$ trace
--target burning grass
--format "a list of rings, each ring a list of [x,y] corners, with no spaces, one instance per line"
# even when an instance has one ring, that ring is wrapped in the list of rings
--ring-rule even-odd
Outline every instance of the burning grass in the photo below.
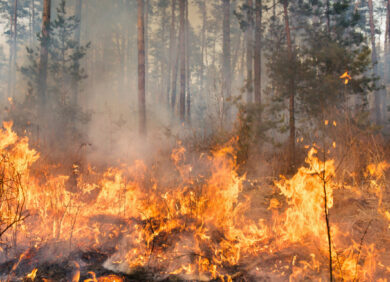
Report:
[[[11,128],[12,123],[6,123],[0,134],[2,188],[0,197],[1,259],[5,262],[0,269],[1,279],[7,281],[22,277],[26,280],[65,281],[101,281],[162,280],[167,279],[240,281],[257,280],[327,280],[329,276],[328,230],[325,221],[324,190],[327,197],[326,209],[329,214],[333,274],[336,279],[348,281],[385,280],[390,274],[390,263],[388,237],[390,203],[387,188],[387,172],[389,165],[383,160],[371,163],[360,177],[340,170],[339,160],[318,159],[318,148],[309,150],[305,165],[292,177],[280,177],[270,183],[259,179],[248,179],[237,171],[235,139],[207,154],[201,154],[196,161],[188,160],[185,148],[179,144],[173,151],[169,165],[156,164],[149,166],[138,160],[132,165],[122,164],[100,172],[92,167],[81,167],[77,163],[69,175],[54,173],[56,168],[39,160],[39,153],[28,147],[28,138],[18,138]]]

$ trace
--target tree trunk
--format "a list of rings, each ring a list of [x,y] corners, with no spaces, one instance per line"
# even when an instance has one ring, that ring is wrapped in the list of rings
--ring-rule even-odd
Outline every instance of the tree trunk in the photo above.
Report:
[[[387,85],[389,81],[388,75],[390,67],[389,64],[389,59],[390,53],[389,55],[390,49],[389,47],[390,43],[390,0],[387,1],[387,6],[386,11],[387,9],[386,18],[385,38],[385,45],[384,43],[385,49],[385,55],[384,53],[385,58],[384,71],[385,69],[384,77],[384,81],[385,85]]]
[[[148,35],[149,27],[149,0],[143,0],[145,1],[144,8],[144,14],[145,12],[144,21],[144,29],[145,49],[145,93],[148,93],[149,89],[149,59],[148,55],[149,49],[149,33]]]
[[[262,18],[262,1],[260,0],[256,0],[256,19],[255,40],[255,48],[254,53],[255,51],[254,57],[255,63],[254,61],[255,73],[255,100],[256,104],[260,105],[261,103],[261,48],[262,50],[261,41],[261,28],[262,22],[261,24]]]
[[[43,111],[47,110],[46,109],[46,105],[47,99],[46,95],[47,81],[47,77],[48,55],[48,49],[50,37],[49,31],[50,27],[51,7],[51,0],[44,0],[43,4],[42,27],[42,35],[40,50],[39,73],[38,93],[40,106],[41,106]]]
[[[171,9],[171,22],[170,33],[169,62],[168,69],[169,67],[168,76],[168,82],[167,99],[168,105],[171,104],[172,112],[173,114],[174,110],[174,106],[176,101],[176,77],[177,75],[176,70],[177,62],[175,54],[175,39],[176,35],[175,28],[175,16],[176,0],[172,0]],[[171,95],[171,102],[169,99],[169,95]]]
[[[385,96],[384,97],[383,114],[383,118],[386,123],[387,121],[387,116],[388,112],[387,105],[387,85],[389,81],[388,77],[390,68],[389,63],[390,42],[390,0],[387,1],[387,5],[386,11],[387,9],[386,20],[386,27],[385,42],[384,47],[385,45],[385,51],[384,58],[385,56],[384,65],[384,69],[383,80],[385,87],[384,92]]]
[[[284,0],[283,5],[285,25],[285,29],[287,44],[290,73],[290,87],[289,92],[290,90],[289,97],[290,102],[289,105],[289,127],[290,131],[289,140],[289,162],[290,170],[294,171],[295,167],[295,107],[294,103],[295,95],[295,81],[292,75],[294,71],[293,68],[293,53],[291,37],[289,22],[288,11],[288,0]]]
[[[386,19],[385,36],[385,42],[389,42],[390,38],[390,0],[387,1],[386,14]]]
[[[186,88],[186,84],[185,77],[186,79],[185,60],[185,4],[186,6],[185,1],[187,0],[180,0],[179,4],[180,12],[180,25],[179,38],[180,46],[179,50],[180,56],[180,98],[179,103],[180,121],[183,122],[185,121],[185,102]]]
[[[373,5],[372,0],[368,0],[369,14],[370,34],[372,49],[372,57],[373,71],[375,76],[378,76],[377,56],[375,38],[375,28],[373,14]],[[381,111],[380,107],[381,103],[380,94],[382,94],[378,91],[375,91],[374,93],[375,115],[375,119],[377,124],[381,124]]]
[[[247,103],[252,103],[253,101],[253,65],[254,61],[253,52],[253,1],[251,0],[247,0],[247,20],[248,26],[246,32],[246,66],[247,72],[246,85],[247,99]]]
[[[175,40],[175,14],[176,0],[172,0],[171,7],[171,22],[170,31],[169,38],[170,36],[169,47],[169,58],[168,62],[167,83],[167,88],[166,97],[167,105],[171,104],[170,103],[170,98],[169,100],[171,89],[171,82],[173,74],[173,64]]]
[[[201,95],[203,95],[204,87],[204,77],[205,61],[204,63],[206,45],[206,31],[207,19],[207,15],[206,2],[202,0],[201,5],[202,22],[201,39],[201,53],[200,72],[200,91]]]
[[[171,103],[172,112],[174,115],[175,111],[176,103],[177,85],[177,80],[179,64],[180,54],[179,49],[180,51],[180,41],[179,39],[177,43],[176,50],[177,50],[174,64],[173,69],[172,80],[172,84]],[[178,0],[180,1],[182,0]]]
[[[77,0],[76,2],[75,13],[75,17],[77,18],[78,22],[78,26],[75,33],[75,40],[78,48],[79,46],[80,48],[81,38],[81,27],[82,7],[82,2],[81,0]],[[78,98],[79,92],[78,81],[74,81],[73,84],[73,91],[72,104],[75,108],[76,107],[78,103]],[[78,65],[77,64],[75,72],[78,73],[79,71],[80,66]]]
[[[18,0],[14,0],[13,4],[13,8],[12,12],[10,29],[11,35],[10,51],[9,56],[9,69],[8,90],[8,96],[13,98],[14,94],[15,82],[15,76],[17,48],[17,29],[18,19],[17,15],[18,5]]]
[[[167,74],[166,76],[167,63],[166,58],[169,57],[166,46],[165,42],[166,34],[166,27],[165,23],[167,19],[167,10],[164,6],[164,8],[162,8],[162,12],[160,20],[161,29],[160,40],[162,57],[160,60],[160,87],[159,92],[158,103],[165,103],[165,92],[167,88],[166,84],[167,82]],[[168,75],[169,77],[169,72]]]
[[[275,22],[276,19],[276,0],[273,0],[273,18]]]
[[[31,34],[32,38],[32,44],[36,43],[35,42],[35,36],[36,38],[35,31],[35,0],[32,0],[32,8],[31,6],[32,12],[31,18],[32,25],[31,29],[32,35]]]
[[[138,35],[138,100],[139,122],[139,131],[141,135],[146,135],[146,116],[145,93],[145,48],[144,17],[144,0],[137,0],[138,6],[138,19],[137,23]]]
[[[223,99],[223,113],[227,119],[230,115],[230,108],[227,102],[231,96],[231,54],[230,23],[230,0],[223,0],[223,83],[222,87]]]
[[[191,124],[191,102],[190,81],[191,77],[190,66],[190,57],[189,36],[189,2],[190,1],[186,0],[185,13],[185,49],[186,55],[185,53],[186,61],[186,82],[187,102],[186,106],[187,114],[187,120],[188,124]]]
[[[34,1],[31,1],[32,7],[30,4],[29,7],[29,15],[28,13],[29,21],[29,43],[31,47],[33,43],[33,30],[32,17],[33,11],[32,13],[32,8],[34,5]]]

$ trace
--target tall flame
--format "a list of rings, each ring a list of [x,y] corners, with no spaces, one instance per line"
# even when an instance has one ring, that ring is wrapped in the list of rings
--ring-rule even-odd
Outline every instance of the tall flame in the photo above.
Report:
[[[374,243],[350,238],[350,230],[343,230],[332,211],[335,202],[334,195],[339,190],[349,194],[348,185],[338,182],[334,160],[319,160],[316,149],[309,150],[305,165],[291,178],[281,177],[272,185],[275,192],[272,197],[263,197],[268,204],[261,212],[253,212],[261,204],[254,195],[265,195],[266,187],[258,187],[253,192],[245,188],[249,180],[238,172],[235,151],[235,139],[207,154],[202,154],[197,162],[188,162],[185,149],[180,143],[173,151],[171,157],[172,172],[166,172],[170,179],[163,178],[160,172],[138,160],[132,165],[121,164],[100,172],[90,166],[84,172],[77,166],[72,168],[78,172],[70,176],[52,173],[54,167],[39,159],[39,153],[29,147],[27,137],[20,138],[12,130],[12,123],[4,123],[4,129],[0,130],[0,145],[1,155],[0,168],[3,184],[0,196],[0,228],[4,228],[15,220],[20,220],[12,227],[19,232],[3,232],[1,240],[12,243],[12,236],[17,233],[19,246],[38,246],[51,242],[66,242],[62,251],[64,256],[76,248],[116,249],[116,251],[103,265],[109,269],[129,273],[141,268],[152,269],[159,279],[175,274],[189,280],[204,280],[215,279],[230,281],[246,273],[258,278],[267,275],[295,281],[306,277],[326,279],[327,259],[328,254],[324,208],[324,184],[327,195],[327,208],[330,212],[335,275],[338,279],[351,280],[358,279],[373,280],[385,277],[390,270],[385,261],[379,266],[382,254]],[[369,165],[364,176],[378,200],[376,212],[386,221],[389,213],[383,203],[385,185],[384,176],[389,165],[385,162]],[[113,276],[98,277],[91,271],[86,281],[122,281],[120,277]]]

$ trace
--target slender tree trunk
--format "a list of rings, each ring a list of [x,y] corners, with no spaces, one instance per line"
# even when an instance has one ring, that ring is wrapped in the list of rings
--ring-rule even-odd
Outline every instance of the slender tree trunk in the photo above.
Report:
[[[18,25],[18,0],[14,0],[14,9],[13,14],[14,12],[13,21],[14,21],[13,24],[14,29],[13,36],[13,64],[12,62],[13,68],[13,88],[15,85],[15,72],[17,57],[17,43],[18,29],[17,31]]]
[[[35,33],[35,0],[32,0],[32,39],[33,37],[32,42],[35,43],[36,34]]]
[[[11,35],[10,51],[9,58],[9,70],[8,89],[8,93],[9,97],[14,97],[15,79],[16,60],[17,52],[17,29],[18,19],[17,15],[18,5],[18,0],[14,0],[13,4],[13,8],[12,12],[10,29]]]
[[[384,81],[386,85],[389,81],[388,75],[390,67],[389,64],[389,59],[390,53],[389,55],[390,49],[389,47],[390,43],[390,0],[387,1],[387,6],[386,11],[387,9],[386,15],[385,42],[384,47],[385,45],[385,58],[384,71],[385,69],[384,77]]]
[[[191,124],[191,102],[190,81],[191,77],[190,66],[190,56],[189,35],[189,2],[190,1],[186,0],[185,11],[185,49],[186,55],[185,53],[186,63],[186,85],[187,101],[186,105],[187,119],[188,124]]]
[[[131,84],[132,71],[132,67],[131,66],[133,65],[131,61],[132,59],[133,42],[132,37],[133,36],[132,31],[130,28],[127,28],[126,37],[127,44],[126,53],[126,79],[125,88],[129,88]],[[127,0],[126,7],[128,9],[130,9],[132,0]]]
[[[289,105],[289,127],[290,131],[289,140],[289,161],[290,169],[294,171],[295,165],[295,107],[294,103],[295,95],[295,80],[293,76],[292,76],[294,71],[293,68],[293,53],[291,37],[289,22],[288,9],[288,0],[284,0],[283,5],[284,16],[285,24],[285,29],[287,44],[288,52],[288,56],[290,71],[290,87],[289,92],[290,90],[289,97],[290,102]]]
[[[158,101],[160,103],[165,103],[165,92],[167,88],[167,78],[169,76],[169,72],[167,77],[166,71],[168,62],[167,62],[166,58],[169,57],[167,50],[165,42],[166,34],[166,27],[165,23],[168,18],[167,17],[167,10],[166,8],[162,8],[162,12],[160,21],[161,29],[161,34],[160,34],[162,49],[163,58],[161,58],[160,63],[160,87]]]
[[[75,32],[75,39],[78,46],[80,46],[81,34],[81,27],[82,9],[82,0],[76,0],[75,12],[75,16],[79,23],[79,24]]]
[[[238,35],[234,43],[233,45],[232,43],[232,49],[231,66],[231,70],[232,74],[235,74],[237,69],[238,69],[239,54],[241,50],[245,50],[245,43],[246,45],[245,39],[245,35],[242,41],[242,39],[241,33],[240,35]],[[239,77],[244,78],[244,77],[241,72],[241,74],[239,74]],[[245,55],[246,55],[246,52],[241,52]],[[241,43],[243,43],[243,46],[241,46]],[[245,71],[244,68],[243,71]]]
[[[12,96],[11,92],[12,84],[12,70],[13,52],[13,41],[12,43],[13,35],[13,14],[10,10],[9,18],[10,17],[9,23],[10,27],[9,47],[9,51],[8,70],[8,74],[7,93],[8,97],[10,97]]]
[[[230,0],[223,0],[223,47],[222,45],[223,51],[223,85],[222,89],[223,93],[223,113],[228,119],[230,116],[230,108],[227,102],[231,96],[231,50],[230,27]]]
[[[272,7],[273,11],[273,18],[275,22],[276,19],[276,0],[273,0],[273,9]]]
[[[148,35],[149,27],[149,0],[143,0],[145,1],[144,14],[145,12],[144,21],[144,28],[145,48],[145,93],[148,93],[149,89],[149,55],[148,57],[149,51],[149,33]]]
[[[389,76],[389,59],[390,53],[389,55],[390,49],[390,35],[389,37],[390,29],[390,0],[388,0],[386,7],[387,5],[386,11],[387,9],[386,18],[386,27],[385,42],[384,46],[385,50],[384,59],[384,69],[383,80],[385,88],[384,90],[384,94],[383,117],[384,121],[387,122],[388,111],[387,106],[387,85],[389,81],[388,74]]]
[[[369,14],[370,33],[372,50],[372,57],[373,71],[375,76],[378,76],[377,56],[375,38],[375,28],[373,14],[373,4],[372,0],[368,0]],[[382,94],[378,91],[375,91],[374,93],[375,115],[376,123],[379,124],[381,123],[381,99],[380,94]]]
[[[247,99],[247,103],[252,103],[253,101],[253,64],[254,62],[253,51],[253,1],[251,0],[247,0],[247,20],[248,26],[246,32],[246,66],[247,72],[246,85]]]
[[[51,7],[51,0],[44,0],[43,4],[42,27],[42,35],[40,50],[39,72],[39,76],[38,93],[40,106],[43,111],[47,110],[46,109],[47,95],[46,96],[47,81],[47,77],[48,55],[48,49],[50,37],[50,32],[49,34],[50,29]]]
[[[330,4],[329,0],[326,0],[326,10],[327,26],[327,31],[329,37],[330,35]]]
[[[177,80],[179,64],[180,54],[179,49],[180,51],[180,40],[178,40],[176,50],[177,50],[174,64],[173,68],[172,79],[172,84],[171,103],[172,112],[174,115],[175,111],[176,104],[177,86]],[[182,0],[178,0],[180,1]]]
[[[32,22],[33,15],[32,17],[33,13],[34,1],[32,0],[31,3],[31,5],[29,7],[29,43],[31,47],[33,43],[33,38],[34,34],[33,29],[33,20]]]
[[[167,91],[166,95],[167,101],[167,105],[171,104],[170,103],[170,98],[169,100],[171,89],[172,84],[171,82],[173,78],[173,72],[174,66],[173,59],[174,61],[175,31],[175,14],[176,0],[172,0],[171,5],[171,20],[170,33],[169,52],[168,69],[167,78],[168,76],[167,83]]]
[[[204,87],[204,79],[205,61],[204,63],[206,44],[206,32],[207,18],[206,1],[202,1],[200,5],[201,5],[202,22],[201,39],[201,53],[200,72],[200,91],[201,95],[203,95]]]
[[[387,1],[386,14],[386,19],[385,36],[385,42],[389,42],[390,38],[390,0]]]
[[[81,38],[81,27],[82,7],[82,2],[81,0],[77,0],[76,2],[75,13],[75,17],[77,18],[78,22],[78,26],[75,33],[75,40],[78,48],[79,46],[80,48]],[[76,107],[78,103],[79,89],[78,85],[78,81],[74,81],[73,84],[73,91],[72,104],[75,108]],[[78,73],[80,68],[79,64],[77,64],[75,72]]]
[[[256,0],[256,18],[255,39],[255,48],[254,53],[255,51],[254,57],[255,63],[254,61],[255,73],[255,100],[256,104],[260,105],[261,103],[261,63],[262,65],[261,58],[261,52],[262,48],[261,43],[261,31],[262,25],[261,20],[262,22],[262,0]]]
[[[237,56],[240,55],[240,61],[241,62],[237,63],[237,71],[239,74],[242,80],[244,80],[244,74],[247,70],[247,53],[245,52],[239,52],[238,51]],[[242,44],[241,49],[241,50],[245,50],[247,44],[245,36],[244,37],[241,43]],[[234,67],[233,69],[233,74],[234,72]]]
[[[138,32],[138,100],[139,122],[139,131],[141,135],[146,135],[146,115],[145,92],[145,47],[144,18],[145,13],[144,12],[144,0],[137,0],[138,6],[138,20],[137,24]]]
[[[180,0],[179,4],[180,12],[180,25],[179,38],[180,46],[179,50],[180,56],[180,98],[179,105],[180,121],[183,122],[185,121],[185,104],[186,88],[186,84],[185,77],[186,79],[185,60],[185,4],[186,0]]]

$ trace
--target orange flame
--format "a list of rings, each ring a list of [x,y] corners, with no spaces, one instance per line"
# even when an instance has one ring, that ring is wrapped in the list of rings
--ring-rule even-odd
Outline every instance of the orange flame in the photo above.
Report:
[[[344,83],[346,86],[349,82],[349,80],[353,79],[350,77],[352,76],[350,76],[348,71],[347,71],[341,75],[340,78],[340,79],[344,79]]]
[[[332,211],[336,193],[346,189],[337,180],[334,160],[319,161],[314,148],[309,151],[305,165],[292,177],[280,177],[272,186],[275,193],[270,198],[264,198],[267,204],[261,213],[252,212],[260,205],[253,195],[266,189],[266,185],[257,187],[254,193],[245,188],[250,179],[238,172],[234,139],[199,159],[199,171],[187,160],[185,148],[180,144],[173,151],[171,156],[173,171],[167,179],[141,161],[136,161],[131,165],[122,164],[99,173],[90,166],[84,172],[78,164],[73,166],[76,190],[67,188],[71,179],[68,175],[52,174],[51,166],[39,159],[39,153],[28,147],[28,139],[18,137],[12,130],[12,123],[5,123],[0,131],[0,148],[3,158],[0,162],[0,169],[4,178],[13,180],[4,194],[0,194],[0,223],[11,222],[21,206],[32,215],[18,224],[18,243],[27,246],[33,241],[37,245],[52,241],[69,241],[69,253],[74,248],[107,246],[114,247],[117,251],[103,264],[108,269],[129,273],[140,267],[155,269],[161,277],[176,275],[188,280],[203,280],[218,279],[224,281],[231,281],[245,272],[260,276],[266,267],[270,268],[275,276],[283,280],[316,279],[323,276],[326,268],[327,243],[324,216],[324,182],[326,186],[328,210]],[[373,243],[359,244],[352,240],[345,243],[348,232],[343,232],[331,216],[333,247],[337,253],[335,272],[336,278],[371,280],[382,278],[376,274],[386,273],[388,265],[378,265],[381,253]],[[385,184],[384,180],[385,172],[390,166],[386,162],[368,165],[364,177],[378,201],[377,213],[387,220],[389,214],[382,202]],[[84,281],[124,281],[121,277],[113,275],[98,277],[91,271],[90,278]],[[76,264],[74,280],[80,279],[80,271]],[[274,259],[284,252],[290,254],[283,259]],[[3,239],[10,241],[13,234],[5,233]],[[271,266],[261,265],[267,259],[272,262]],[[238,265],[242,266],[242,270],[234,272]],[[20,257],[18,264],[25,257],[26,253]],[[296,245],[303,254],[296,251]]]

